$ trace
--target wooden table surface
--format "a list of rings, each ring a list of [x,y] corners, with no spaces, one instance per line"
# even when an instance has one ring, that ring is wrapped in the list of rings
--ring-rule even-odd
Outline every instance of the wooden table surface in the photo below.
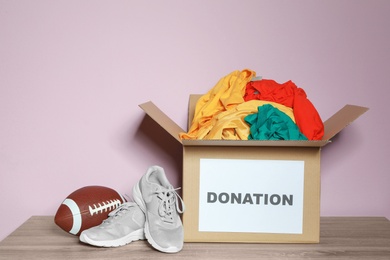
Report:
[[[321,217],[321,235],[319,244],[257,244],[225,243],[185,243],[182,251],[175,254],[166,254],[155,250],[145,241],[136,241],[122,247],[114,248],[99,248],[80,243],[78,237],[68,234],[55,225],[52,216],[33,216],[0,243],[0,259],[38,259],[42,260],[47,259],[53,260],[58,259],[146,259],[221,259],[225,260],[232,259],[365,259],[369,260],[378,259],[390,260],[390,221],[382,217]]]

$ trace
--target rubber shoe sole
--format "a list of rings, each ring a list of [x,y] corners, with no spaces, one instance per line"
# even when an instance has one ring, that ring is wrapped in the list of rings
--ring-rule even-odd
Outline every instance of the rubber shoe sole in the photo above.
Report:
[[[113,240],[102,241],[98,241],[91,239],[86,235],[82,233],[79,238],[82,242],[95,246],[100,247],[117,247],[126,245],[134,241],[140,240],[144,240],[145,238],[144,230],[142,228],[131,233],[126,236],[119,239]]]

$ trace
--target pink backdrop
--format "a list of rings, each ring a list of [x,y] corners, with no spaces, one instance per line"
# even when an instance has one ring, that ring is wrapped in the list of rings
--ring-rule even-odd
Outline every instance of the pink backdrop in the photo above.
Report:
[[[322,150],[322,172],[321,211],[323,216],[390,216],[390,176],[387,164],[390,124],[387,113],[389,90],[387,81],[390,74],[390,19],[390,1],[347,1],[343,0],[315,1],[261,1],[257,0],[171,1],[26,1],[0,0],[0,241],[32,215],[54,215],[60,203],[72,191],[83,186],[95,184],[108,186],[130,195],[132,187],[151,164],[162,165],[174,186],[180,186],[181,147],[147,118],[137,105],[151,99],[182,127],[186,127],[188,94],[193,93],[205,93],[222,77],[235,70],[250,68],[265,78],[283,82],[291,80],[304,89],[324,120],[346,103],[368,106],[370,110],[336,137],[334,142]]]

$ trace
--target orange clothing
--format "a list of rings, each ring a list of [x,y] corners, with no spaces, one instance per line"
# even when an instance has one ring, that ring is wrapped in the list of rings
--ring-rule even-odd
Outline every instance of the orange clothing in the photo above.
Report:
[[[299,88],[291,81],[281,84],[278,83],[273,80],[262,79],[258,81],[252,81],[247,84],[244,98],[245,101],[254,100],[261,100],[272,101],[284,105],[293,109],[296,123],[302,133],[310,140],[321,140],[324,133],[324,125],[317,111],[306,95],[305,91],[301,88]]]
[[[212,117],[224,111],[231,109],[244,102],[245,88],[247,84],[256,74],[255,72],[247,69],[240,71],[235,71],[220,79],[218,83],[207,93],[200,98],[196,104],[194,117],[189,130],[188,133],[180,133],[180,139],[201,139],[207,134],[210,129]]]

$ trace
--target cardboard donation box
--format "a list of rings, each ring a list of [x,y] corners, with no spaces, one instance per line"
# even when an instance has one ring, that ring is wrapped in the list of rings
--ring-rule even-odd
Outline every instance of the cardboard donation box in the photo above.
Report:
[[[323,140],[315,141],[272,141],[242,140],[238,141],[228,140],[182,140],[178,137],[180,132],[186,132],[167,116],[151,102],[139,105],[146,113],[178,141],[183,145],[183,198],[186,208],[183,215],[184,235],[184,242],[232,242],[255,243],[318,243],[320,234],[320,156],[321,148],[330,142],[332,138],[350,123],[366,112],[368,108],[351,105],[347,105],[330,118],[324,122],[325,130]],[[189,125],[192,121],[196,103],[201,95],[191,95],[189,105]]]

